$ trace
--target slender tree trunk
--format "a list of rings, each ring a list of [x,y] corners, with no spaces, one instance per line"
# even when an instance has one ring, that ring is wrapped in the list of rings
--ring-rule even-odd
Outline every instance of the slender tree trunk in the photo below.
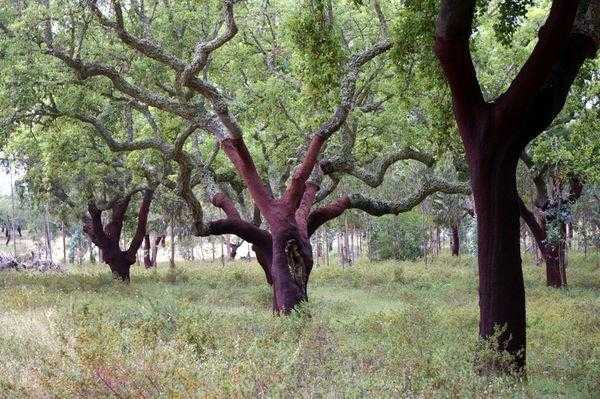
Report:
[[[170,231],[171,235],[170,252],[170,268],[174,269],[175,267],[175,239],[174,222],[172,222],[171,225]]]
[[[220,236],[220,251],[221,249],[220,258],[221,264],[224,268],[225,264],[225,246],[224,235]]]
[[[157,265],[157,255],[161,242],[164,248],[166,237],[166,231],[165,233],[160,235],[155,238],[154,245],[150,248],[152,248],[151,255],[151,259],[150,259],[152,267],[156,267]]]
[[[144,262],[144,266],[147,268],[151,268],[153,265],[152,259],[150,254],[151,248],[151,243],[150,236],[151,235],[147,234],[144,237],[144,256],[143,258]]]
[[[337,256],[339,264],[339,265],[343,267],[344,265],[342,260],[343,258],[342,253],[341,236],[341,232],[336,232],[336,238],[335,236],[337,247]]]
[[[199,253],[201,262],[202,262],[206,259],[204,259],[203,242],[202,237],[199,237]]]
[[[332,244],[330,242],[328,238],[327,232],[324,230],[325,251],[326,265],[327,266],[329,267],[330,265],[330,249]]]
[[[351,256],[351,252],[349,236],[349,228],[347,218],[345,218],[345,224],[343,234],[344,255],[344,261],[347,266],[350,266],[352,261]]]
[[[91,264],[95,264],[96,262],[96,260],[94,246],[91,241],[90,243],[89,241],[89,260]]]
[[[437,225],[435,226],[435,230],[436,236],[435,234],[436,240],[435,238],[436,246],[436,256],[439,256],[441,251],[441,234],[439,225]]]
[[[65,265],[68,264],[67,252],[66,243],[66,228],[64,222],[61,222],[62,241],[63,255],[63,262]]]
[[[211,246],[212,250],[212,261],[214,264],[215,260],[215,248],[214,237],[210,237]]]
[[[7,233],[8,240],[6,244],[8,245],[8,241],[12,234],[13,240],[13,253],[16,259],[17,255],[16,236],[15,230],[16,232],[16,220],[15,207],[14,192],[13,171],[13,167],[12,162],[9,161],[9,172],[10,176],[11,194],[11,209],[12,213],[11,224],[11,233]]]
[[[460,250],[460,246],[459,225],[455,224],[451,226],[452,232],[452,255],[455,256],[459,256]]]

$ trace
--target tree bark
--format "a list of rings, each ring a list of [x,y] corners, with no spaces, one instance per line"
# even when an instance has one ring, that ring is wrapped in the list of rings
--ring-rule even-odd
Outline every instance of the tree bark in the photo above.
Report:
[[[66,228],[64,222],[61,222],[62,241],[63,255],[63,262],[65,265],[68,264],[67,252],[66,243]]]
[[[289,313],[298,304],[308,299],[307,287],[309,275],[313,265],[312,249],[309,241],[301,237],[298,231],[288,225],[273,232],[273,261],[270,270],[273,283],[274,302],[277,311],[283,313]]]
[[[146,234],[144,237],[144,256],[143,261],[144,259],[144,265],[147,269],[152,267],[153,265],[150,254],[151,248],[150,234]]]
[[[53,262],[52,250],[52,240],[49,220],[48,217],[48,205],[46,204],[44,211],[44,227],[45,235],[47,250],[47,259],[51,262]]]
[[[504,157],[505,151],[497,151],[501,154],[492,154],[489,158],[485,158],[477,165],[471,165],[472,184],[476,207],[478,231],[479,295],[480,317],[479,332],[482,337],[497,337],[499,349],[508,351],[514,358],[514,365],[518,369],[524,368],[526,356],[525,347],[526,342],[525,321],[525,295],[521,264],[519,236],[520,225],[519,220],[519,205],[516,184],[516,170],[518,155],[511,157]],[[508,365],[488,364],[493,369],[502,369]]]
[[[99,249],[102,261],[109,265],[114,278],[129,283],[130,279],[130,267],[136,262],[136,255],[146,236],[146,227],[150,206],[154,192],[146,189],[143,194],[137,218],[137,227],[129,246],[125,251],[120,248],[120,241],[125,215],[133,193],[112,203],[110,221],[105,227],[102,222],[102,211],[91,202],[88,207],[88,215],[83,218],[83,230],[90,239]],[[93,252],[93,246],[90,246],[90,257]]]
[[[202,237],[199,237],[199,251],[200,259],[202,262],[206,259],[204,259],[203,242]]]
[[[170,250],[170,268],[174,269],[175,267],[175,239],[174,222],[172,222],[170,228],[171,237]]]
[[[584,60],[595,55],[598,45],[599,22],[585,18],[589,6],[593,15],[600,9],[598,1],[578,2],[567,0],[553,0],[548,18],[539,32],[539,38],[531,54],[505,93],[490,103],[485,100],[473,64],[469,40],[471,34],[476,4],[475,0],[462,1],[442,0],[436,30],[436,53],[452,93],[455,119],[467,154],[478,223],[478,250],[480,305],[480,334],[482,338],[498,337],[499,349],[508,351],[514,359],[508,364],[489,364],[489,371],[515,370],[525,372],[525,297],[519,243],[519,217],[520,203],[516,186],[516,168],[519,157],[528,143],[544,131],[563,107],[570,88]]]
[[[459,256],[460,250],[460,242],[459,227],[457,224],[453,224],[451,228],[452,232],[452,255],[455,256]]]

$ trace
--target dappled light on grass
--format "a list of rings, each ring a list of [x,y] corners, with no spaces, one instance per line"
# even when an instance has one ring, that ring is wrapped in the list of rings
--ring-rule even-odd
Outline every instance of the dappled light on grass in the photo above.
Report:
[[[525,262],[525,275],[528,303],[529,362],[527,383],[509,376],[482,376],[477,373],[477,359],[489,361],[489,345],[478,342],[477,329],[478,318],[476,278],[473,259],[442,257],[429,262],[373,263],[362,261],[349,268],[316,266],[308,301],[287,317],[274,316],[271,311],[271,295],[261,269],[252,263],[241,262],[225,266],[181,264],[174,273],[165,264],[150,272],[135,266],[131,285],[113,282],[105,266],[78,266],[65,275],[8,272],[0,274],[0,397],[196,397],[263,397],[368,396],[372,397],[437,396],[587,396],[600,390],[600,270],[595,259],[574,256],[570,264],[571,287],[568,291],[546,288],[542,269]]]

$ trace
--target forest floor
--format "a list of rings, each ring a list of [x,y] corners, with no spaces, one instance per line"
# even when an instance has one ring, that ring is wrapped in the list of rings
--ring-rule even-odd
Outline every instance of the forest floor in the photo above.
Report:
[[[220,265],[180,264],[174,274],[163,264],[155,272],[134,267],[130,286],[111,281],[107,266],[79,266],[64,274],[0,272],[0,397],[122,398],[179,397],[417,397],[600,397],[600,259],[573,255],[568,271],[570,282],[568,291],[545,288],[543,268],[525,262],[528,317],[528,378],[525,382],[511,377],[480,377],[475,366],[490,353],[477,339],[478,316],[475,259],[440,257],[431,262],[375,263],[361,262],[350,268],[316,267],[309,286],[310,302],[289,317],[276,317],[271,314],[271,294],[260,269],[252,263]]]

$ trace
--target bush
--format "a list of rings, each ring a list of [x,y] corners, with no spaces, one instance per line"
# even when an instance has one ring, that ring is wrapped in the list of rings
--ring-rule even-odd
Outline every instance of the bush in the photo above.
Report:
[[[371,233],[369,240],[369,255],[372,260],[415,260],[423,255],[423,243],[426,237],[426,232],[422,218],[422,216],[415,212],[410,212],[395,216],[387,216],[376,219],[373,223]]]

